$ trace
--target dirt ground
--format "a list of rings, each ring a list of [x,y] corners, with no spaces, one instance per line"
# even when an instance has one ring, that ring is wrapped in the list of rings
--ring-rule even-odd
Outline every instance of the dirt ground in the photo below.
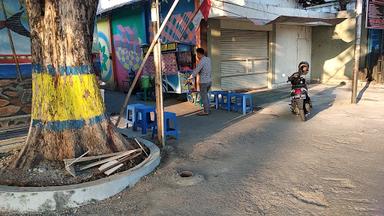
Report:
[[[146,177],[135,186],[107,200],[78,208],[62,211],[38,213],[44,215],[226,215],[384,215],[384,86],[370,86],[367,90],[361,86],[359,105],[349,104],[351,92],[348,87],[339,87],[320,85],[311,88],[314,109],[309,120],[305,123],[289,112],[287,92],[280,90],[256,95],[256,105],[264,108],[244,117],[237,113],[213,110],[212,115],[205,117],[198,117],[194,113],[199,108],[187,103],[169,105],[165,110],[177,112],[181,132],[179,141],[170,141],[164,151],[161,165],[154,173]],[[182,178],[177,175],[182,170],[193,171],[194,177]]]

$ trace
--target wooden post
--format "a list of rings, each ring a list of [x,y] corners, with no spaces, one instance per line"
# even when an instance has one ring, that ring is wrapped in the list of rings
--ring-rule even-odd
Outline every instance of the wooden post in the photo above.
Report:
[[[21,73],[19,64],[15,49],[13,40],[11,32],[9,28],[7,28],[8,36],[10,41],[10,45],[12,50],[14,61],[15,61],[17,74],[19,81],[22,81],[22,75]],[[5,9],[4,2],[5,1],[1,0],[2,6],[3,11],[5,20],[7,20],[6,10]]]
[[[162,79],[161,56],[161,46],[160,39],[158,39],[157,42],[156,46],[154,48],[154,54],[155,76],[155,82],[156,104],[156,109],[157,117],[156,122],[157,120],[157,128],[158,140],[162,145],[163,146],[165,145],[164,128],[164,115],[163,100]],[[152,20],[152,25],[154,36],[158,32],[159,28],[159,4],[158,0],[152,0],[151,14]]]
[[[356,104],[357,102],[357,91],[358,79],[360,60],[361,35],[362,23],[362,0],[357,0],[356,3],[356,17],[355,38],[354,59],[353,77],[352,82],[352,92],[351,103]]]
[[[119,123],[123,115],[125,110],[128,103],[134,87],[135,86],[147,60],[155,45],[160,36],[161,32],[164,30],[165,26],[173,12],[179,1],[180,0],[175,0],[163,22],[161,25],[159,30],[156,35],[155,35],[153,40],[141,64],[139,69],[127,94],[123,105],[122,106],[120,110],[119,116],[117,120],[115,125],[117,126]]]

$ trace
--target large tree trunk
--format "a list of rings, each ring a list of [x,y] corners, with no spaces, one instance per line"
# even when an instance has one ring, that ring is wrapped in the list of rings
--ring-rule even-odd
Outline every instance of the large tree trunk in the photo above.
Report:
[[[31,32],[33,73],[32,74],[33,95],[32,100],[32,121],[26,144],[13,166],[17,168],[31,168],[43,160],[59,160],[76,157],[89,149],[89,155],[95,155],[130,149],[130,145],[115,129],[105,114],[105,110],[95,76],[92,72],[92,64],[91,51],[94,23],[98,1],[94,0],[26,0],[26,4]]]

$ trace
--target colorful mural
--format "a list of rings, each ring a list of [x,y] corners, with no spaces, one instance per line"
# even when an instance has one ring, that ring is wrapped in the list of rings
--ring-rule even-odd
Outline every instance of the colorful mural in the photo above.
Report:
[[[161,35],[161,39],[163,43],[180,42],[191,44],[195,44],[196,42],[195,31],[195,27],[192,22],[189,21],[192,19],[193,13],[194,12],[187,12],[182,14],[172,15],[164,30],[164,31]]]
[[[145,18],[145,11],[142,7],[129,8],[129,13],[127,13],[127,9],[116,10],[112,17],[112,26],[113,42],[115,54],[115,63],[116,69],[117,82],[120,89],[125,89],[128,87],[124,85],[129,78],[130,74],[137,71],[140,66],[142,59],[142,54],[141,45],[146,43]]]
[[[148,2],[134,4],[113,10],[110,16],[111,21],[101,20],[97,22],[100,53],[100,62],[102,70],[102,79],[110,83],[115,82],[120,90],[125,90],[130,86],[127,86],[129,80],[139,68],[143,58],[142,45],[146,45],[153,39],[150,14],[150,7]],[[195,0],[185,0],[180,2],[167,24],[161,37],[162,43],[180,42],[190,44],[196,44],[196,29],[194,25],[191,21],[195,7]],[[165,64],[169,68],[165,67],[166,73],[176,73],[177,68],[174,57],[165,55],[163,61],[171,62],[171,64]],[[161,19],[163,20],[172,5],[173,1],[161,1]],[[151,69],[147,66],[144,74],[151,74]],[[109,30],[111,29],[112,34],[109,39]],[[111,54],[113,51],[113,58],[111,63]]]
[[[115,44],[115,48],[116,56],[120,63],[126,70],[131,71],[135,71],[139,69],[142,57],[141,53],[140,42],[138,38],[135,30],[128,27],[124,27],[121,25],[117,25],[119,33],[113,36]]]
[[[17,54],[30,54],[30,50],[29,27],[27,17],[25,10],[23,6],[19,5],[19,1],[9,0],[3,0],[4,2],[5,9],[7,20],[4,15],[2,7],[0,3],[0,54],[12,54],[12,52],[8,35],[7,29],[10,29],[15,46],[15,50]]]
[[[111,57],[112,47],[111,49],[110,29],[109,20],[99,20],[97,23],[97,27],[98,33],[97,31],[98,40],[99,52],[100,62],[101,72],[100,77],[103,82],[105,82],[108,88],[114,88],[115,85],[114,80],[112,64]]]
[[[193,13],[195,9],[195,5],[194,0],[188,0],[184,1],[181,1],[175,9],[165,28],[163,33],[161,35],[161,39],[163,43],[180,42],[191,44],[196,44],[196,36],[195,27],[192,23]],[[161,5],[161,19],[163,21],[173,2],[169,1],[163,1]],[[151,32],[151,24],[150,26],[149,32]]]
[[[9,0],[4,0],[4,9],[0,3],[0,131],[5,130],[9,131],[13,129],[20,129],[29,125],[29,115],[31,112],[31,87],[31,73],[32,69],[31,65],[30,46],[31,48],[30,39],[29,26],[25,10],[19,3],[19,1]],[[18,61],[22,80],[15,78],[20,78],[17,73],[16,64],[13,55],[10,39],[8,35],[8,30],[10,31]]]
[[[10,30],[14,45],[16,54],[21,58],[23,58],[19,61],[20,65],[20,70],[23,77],[31,77],[31,73],[30,58],[25,54],[30,55],[30,37],[28,22],[25,11],[23,7],[19,5],[19,1],[4,0],[5,14],[1,4],[0,5],[0,79],[16,79],[17,75],[15,62],[13,59],[13,53],[11,47],[11,43],[10,39],[8,35],[8,30]]]

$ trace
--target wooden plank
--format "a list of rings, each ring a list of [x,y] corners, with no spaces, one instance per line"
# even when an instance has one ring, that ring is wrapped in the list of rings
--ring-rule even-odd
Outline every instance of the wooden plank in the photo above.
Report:
[[[128,161],[126,160],[132,159],[142,154],[140,153],[138,153],[132,156],[128,156],[123,159],[122,158],[119,162],[121,163],[116,166],[104,172],[104,174],[109,175],[116,171],[118,169],[123,166],[123,162]],[[132,168],[129,170],[136,168],[136,167]]]
[[[76,163],[84,162],[89,161],[100,159],[101,159],[109,157],[114,156],[121,154],[121,152],[115,152],[117,153],[113,153],[101,155],[94,156],[84,157],[78,160]],[[69,163],[70,163],[76,159],[65,159],[62,161]]]
[[[110,175],[118,169],[124,165],[122,163],[104,172],[106,175]]]
[[[75,159],[66,166],[71,166],[73,164],[77,162],[87,154],[89,153],[89,150],[77,158]]]
[[[129,155],[124,157],[117,160],[114,160],[102,165],[102,166],[99,167],[99,171],[104,172],[104,171],[113,167],[117,164],[126,162],[127,161],[131,159],[135,158],[140,155],[141,155],[141,152],[136,153],[138,154],[133,155]]]
[[[65,165],[65,169],[74,177],[76,176],[76,172],[73,166],[72,165],[82,158],[87,154],[89,153],[89,150],[83,154],[79,157],[73,160],[72,162],[68,163],[65,161],[64,160]]]
[[[15,144],[11,145],[3,146],[0,147],[0,152],[8,152],[13,150],[22,149],[24,147],[24,143],[18,143],[20,144]]]
[[[135,138],[134,139],[136,142],[140,147],[146,155],[148,158],[149,155],[142,146],[139,141]]]
[[[5,146],[19,143],[23,143],[25,142],[27,137],[26,136],[23,136],[19,137],[15,137],[3,140],[0,140],[0,147],[1,147]]]
[[[134,149],[136,150],[131,150],[123,152],[120,154],[106,159],[89,164],[80,168],[80,171],[88,169],[96,166],[99,165],[106,163],[113,160],[121,158],[130,154],[135,153],[143,150],[139,149]]]
[[[103,171],[114,166],[115,165],[119,163],[119,161],[117,160],[113,160],[111,161],[110,161],[104,164],[98,168],[99,171]]]

